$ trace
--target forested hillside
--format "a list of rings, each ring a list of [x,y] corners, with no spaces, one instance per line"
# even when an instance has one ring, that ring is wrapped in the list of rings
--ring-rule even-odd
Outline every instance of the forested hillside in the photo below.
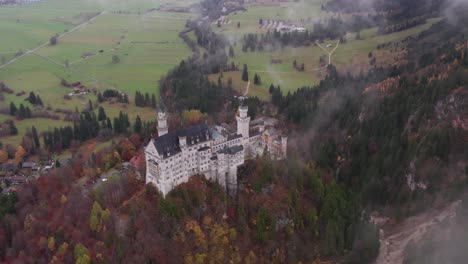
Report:
[[[299,88],[293,92],[284,92],[278,84],[272,83],[269,90],[270,101],[261,101],[255,97],[246,99],[250,116],[262,115],[278,117],[284,130],[290,132],[288,158],[281,161],[273,160],[268,153],[252,158],[239,169],[239,194],[230,197],[221,186],[199,174],[173,190],[165,198],[153,185],[145,185],[145,167],[142,148],[155,134],[154,123],[141,123],[140,116],[131,125],[127,114],[121,112],[112,123],[103,110],[76,113],[75,125],[44,133],[44,151],[60,150],[106,133],[122,135],[117,140],[93,153],[84,148],[76,152],[67,164],[58,164],[47,173],[8,192],[0,194],[0,259],[7,263],[372,263],[380,253],[379,226],[374,224],[376,211],[398,224],[402,219],[425,210],[463,198],[454,227],[441,234],[430,233],[427,237],[441,241],[411,245],[406,250],[405,263],[440,263],[441,258],[452,263],[465,259],[464,252],[443,248],[437,252],[430,247],[453,243],[444,234],[450,234],[462,242],[466,231],[468,178],[468,19],[463,11],[468,5],[460,5],[448,14],[443,1],[433,1],[421,8],[424,3],[394,0],[379,8],[395,9],[394,19],[416,6],[416,15],[432,16],[434,11],[443,18],[427,30],[400,43],[405,49],[405,56],[395,63],[371,67],[368,71],[356,74],[340,71],[332,64],[326,67],[326,75],[318,85]],[[194,41],[182,33],[182,39],[191,43],[194,55],[178,64],[160,80],[161,99],[173,117],[169,119],[170,128],[212,121],[230,122],[239,103],[230,84],[210,81],[207,75],[235,68],[227,63],[227,46],[223,39],[213,32],[210,24],[188,21],[186,34],[193,31]],[[218,18],[224,1],[211,0],[202,3],[204,15]],[[139,106],[156,106],[150,100],[137,91]],[[174,115],[195,113],[196,117],[184,123]],[[344,1],[328,1],[324,8],[335,9]],[[31,133],[30,145],[34,148],[34,137]],[[364,7],[355,6],[350,13]]]

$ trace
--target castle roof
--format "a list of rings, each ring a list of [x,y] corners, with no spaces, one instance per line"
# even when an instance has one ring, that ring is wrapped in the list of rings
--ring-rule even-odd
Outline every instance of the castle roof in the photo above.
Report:
[[[157,150],[159,154],[165,158],[176,154],[181,151],[179,141],[179,137],[186,137],[186,142],[187,146],[189,146],[207,141],[209,140],[209,129],[207,125],[203,124],[202,125],[194,126],[184,129],[172,132],[159,137],[154,141],[154,145]]]
[[[233,155],[243,150],[243,146],[241,145],[235,145],[237,146],[227,147],[223,149],[218,151],[218,153],[224,154]]]

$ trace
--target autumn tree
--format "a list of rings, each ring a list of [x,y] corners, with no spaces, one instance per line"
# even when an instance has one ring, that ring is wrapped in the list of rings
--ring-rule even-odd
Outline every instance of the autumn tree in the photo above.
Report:
[[[5,151],[0,149],[0,163],[6,162],[8,159],[8,153]]]
[[[74,251],[75,263],[78,264],[87,264],[91,263],[91,260],[89,251],[83,244],[79,243],[75,246]]]
[[[192,109],[190,110],[184,110],[182,113],[182,117],[183,121],[191,125],[195,125],[199,124],[203,116],[203,113],[200,112],[200,110]]]
[[[98,232],[102,231],[103,226],[103,222],[110,216],[110,212],[109,209],[107,209],[103,210],[99,203],[95,201],[91,210],[90,217],[90,226],[91,230]]]
[[[15,154],[15,160],[17,163],[21,162],[26,154],[26,152],[24,148],[20,145],[19,145]]]

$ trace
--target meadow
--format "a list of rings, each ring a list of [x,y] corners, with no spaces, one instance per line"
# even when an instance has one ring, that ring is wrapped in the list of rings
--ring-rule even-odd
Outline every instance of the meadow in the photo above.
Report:
[[[260,28],[258,22],[260,18],[288,21],[292,23],[299,23],[304,19],[311,18],[313,22],[336,15],[327,13],[321,10],[321,1],[302,1],[287,3],[262,5],[258,4],[247,6],[247,11],[234,13],[226,17],[233,21],[228,24],[224,24],[219,27],[213,23],[214,30],[224,35],[234,47],[235,56],[229,60],[240,66],[240,70],[245,63],[248,67],[250,78],[253,79],[254,74],[258,74],[262,80],[262,85],[252,86],[248,95],[257,96],[261,99],[268,99],[268,89],[271,84],[280,85],[284,93],[292,92],[301,87],[315,85],[326,75],[325,69],[316,70],[325,65],[320,63],[320,56],[328,61],[328,54],[336,47],[338,40],[326,40],[320,47],[314,44],[307,47],[287,47],[278,50],[268,51],[243,52],[241,48],[243,35],[249,33],[265,34],[267,29]],[[413,36],[427,29],[440,19],[429,19],[427,23],[402,31],[384,35],[379,35],[376,28],[367,29],[361,32],[361,39],[356,39],[356,33],[347,34],[345,43],[340,43],[331,57],[331,61],[341,73],[357,74],[371,67],[368,56],[371,51],[377,60],[377,65],[390,64],[397,54],[387,49],[376,50],[378,45],[391,42],[398,43],[408,37]],[[231,77],[234,88],[239,91],[244,91],[247,83],[242,81],[240,72],[223,74],[227,78]],[[298,65],[304,64],[305,72],[298,72],[293,66],[294,59]],[[209,76],[216,81],[220,74]],[[275,64],[271,63],[272,59],[280,62]],[[237,29],[237,22],[241,23]]]
[[[64,95],[69,93],[73,90],[60,85],[62,78],[69,82],[80,82],[88,88],[97,90],[114,89],[127,93],[130,97],[131,105],[113,104],[103,104],[109,116],[118,115],[119,111],[127,111],[132,120],[139,114],[143,120],[154,120],[154,109],[134,107],[133,96],[137,90],[145,93],[158,94],[158,82],[161,77],[182,60],[191,55],[191,51],[177,34],[184,29],[186,20],[198,16],[193,13],[175,13],[155,10],[162,6],[189,6],[198,1],[188,0],[137,0],[133,1],[119,0],[108,1],[92,0],[48,0],[17,6],[0,6],[0,34],[5,37],[0,38],[0,80],[13,90],[16,94],[4,94],[5,100],[0,103],[3,109],[11,103],[29,105],[25,99],[31,90],[40,95],[45,106],[50,106],[52,110],[59,109],[80,110],[87,106],[89,99],[96,103],[96,96],[90,94],[82,96],[75,96],[70,100],[63,100]],[[40,131],[46,130],[54,126],[64,126],[66,121],[31,120],[14,121],[19,130],[19,136],[1,138],[1,142],[17,144],[28,127],[35,123]],[[48,40],[55,35],[59,36],[57,45],[49,45]],[[116,63],[112,61],[112,56],[119,56],[120,62]],[[15,96],[20,91],[26,92],[24,96]],[[3,114],[0,120],[12,119]],[[14,59],[19,51],[25,55]]]

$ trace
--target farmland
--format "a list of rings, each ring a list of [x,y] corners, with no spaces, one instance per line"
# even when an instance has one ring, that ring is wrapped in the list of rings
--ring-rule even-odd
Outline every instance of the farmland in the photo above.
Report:
[[[113,89],[126,93],[130,96],[130,105],[116,104],[103,105],[110,117],[118,115],[119,111],[128,111],[130,119],[139,114],[143,120],[154,120],[153,109],[134,107],[132,98],[136,91],[158,95],[158,79],[183,59],[191,55],[190,50],[178,35],[184,28],[186,20],[191,17],[197,17],[196,13],[179,13],[159,11],[158,7],[179,6],[187,7],[197,1],[188,0],[174,1],[155,1],[147,0],[127,1],[121,0],[113,1],[49,0],[17,6],[0,6],[0,34],[5,37],[0,38],[0,81],[13,90],[13,94],[4,93],[4,100],[1,104],[1,109],[9,106],[10,102],[32,107],[25,99],[32,90],[41,96],[45,106],[53,111],[57,109],[80,110],[87,106],[89,100],[96,102],[96,96],[92,94],[73,96],[71,100],[63,100],[64,96],[74,90],[61,86],[61,79],[71,82],[80,82],[86,89],[98,91]],[[40,131],[52,127],[40,125],[46,120],[23,120],[15,122],[21,136],[33,123]],[[2,137],[2,142],[17,144],[22,136]],[[59,127],[68,123],[60,120],[46,123]],[[54,35],[59,37],[56,45],[49,44],[49,39]],[[8,115],[1,115],[1,121],[9,119]],[[118,63],[112,62],[116,55],[119,59]],[[23,95],[15,95],[24,91]]]
[[[96,96],[92,93],[74,96],[67,101],[63,97],[74,89],[61,85],[62,80],[72,83],[80,83],[89,91],[101,92],[107,89],[113,89],[130,95],[130,104],[105,102],[101,104],[112,119],[121,111],[127,112],[131,121],[138,115],[144,120],[154,120],[154,109],[133,106],[133,96],[136,91],[153,94],[158,98],[159,88],[158,80],[182,60],[190,56],[192,52],[178,35],[184,29],[187,19],[198,17],[197,13],[170,12],[170,7],[188,7],[199,1],[189,0],[170,1],[166,0],[105,1],[91,0],[49,0],[17,6],[0,6],[0,34],[5,37],[0,39],[0,80],[15,92],[4,93],[0,108],[6,110],[11,102],[32,107],[26,99],[29,93],[33,91],[40,95],[47,109],[61,118],[57,121],[37,120],[15,120],[19,132],[18,136],[2,137],[2,142],[17,144],[26,130],[33,124],[41,131],[71,123],[63,120],[65,116],[55,110],[82,110],[89,106],[89,101],[97,102]],[[340,72],[356,74],[371,67],[368,54],[372,52],[377,60],[377,65],[391,63],[398,54],[387,49],[377,49],[378,45],[392,42],[397,43],[430,27],[438,19],[430,19],[424,24],[391,34],[381,35],[373,28],[361,31],[361,39],[355,39],[355,33],[347,33],[345,42],[339,43],[337,39],[327,39],[319,46],[313,43],[309,46],[288,46],[271,51],[242,51],[242,39],[245,33],[265,34],[270,29],[259,26],[259,19],[297,24],[312,30],[313,24],[339,15],[346,19],[347,15],[329,13],[322,10],[322,0],[268,4],[246,4],[247,11],[238,11],[225,16],[227,23],[219,26],[213,23],[214,31],[224,36],[234,48],[235,55],[228,60],[242,68],[245,63],[248,67],[251,80],[256,73],[261,77],[262,83],[255,85],[252,81],[247,96],[256,96],[263,100],[269,100],[268,88],[271,84],[280,85],[283,92],[292,92],[301,87],[317,84],[324,76],[329,53],[333,50],[331,61]],[[239,94],[245,94],[247,82],[241,81],[241,71],[223,73],[222,82],[226,83],[230,80]],[[0,117],[1,122],[13,118],[4,112]],[[216,83],[221,74],[210,74],[209,78]],[[294,60],[299,65],[304,65],[303,72],[293,67]],[[48,40],[53,36],[57,36],[57,44],[51,45]],[[196,36],[191,32],[187,35],[195,42]],[[399,48],[399,52],[405,52],[405,48]]]

